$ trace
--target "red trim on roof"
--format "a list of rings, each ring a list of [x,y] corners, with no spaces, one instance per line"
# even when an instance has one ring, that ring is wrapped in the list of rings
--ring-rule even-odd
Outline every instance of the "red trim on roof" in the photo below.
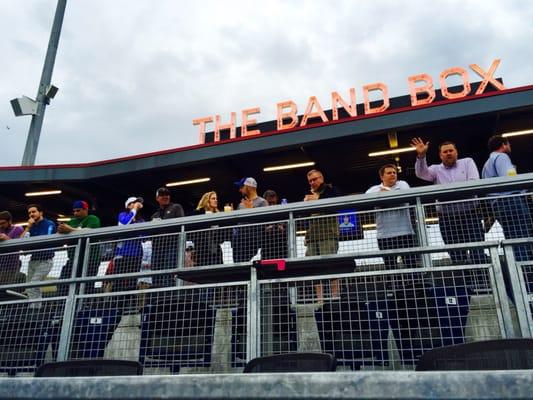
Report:
[[[310,124],[304,127],[299,127],[278,131],[263,132],[259,135],[248,137],[242,137],[224,140],[217,142],[203,144],[199,144],[176,148],[151,152],[105,160],[84,163],[70,164],[52,164],[28,166],[10,166],[0,167],[0,171],[7,170],[24,170],[41,169],[64,168],[83,168],[103,165],[125,161],[169,154],[201,148],[205,147],[216,146],[229,143],[252,140],[264,137],[295,132],[328,125],[332,125],[370,118],[422,109],[474,100],[506,94],[525,91],[533,89],[533,85],[528,85],[519,87],[473,95],[456,99],[450,99],[417,106],[412,106],[397,108],[374,114],[366,115],[366,114],[340,119],[336,121],[321,122]]]

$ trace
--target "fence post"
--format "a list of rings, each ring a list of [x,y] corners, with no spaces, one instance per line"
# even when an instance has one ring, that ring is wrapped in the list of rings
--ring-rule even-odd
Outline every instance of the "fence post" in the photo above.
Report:
[[[76,306],[76,283],[70,283],[67,297],[64,308],[57,355],[57,361],[66,361],[68,358],[68,354]],[[71,278],[74,278],[75,276],[80,254],[80,251],[83,241],[80,237],[76,246],[73,263]],[[87,266],[90,246],[90,238],[86,238],[85,251],[83,263],[83,270],[85,275]]]
[[[415,210],[417,227],[419,240],[419,246],[424,247],[429,247],[429,242],[426,227],[425,216],[425,212],[424,207],[421,201],[420,197],[417,197]],[[432,264],[431,259],[431,255],[427,253],[423,253],[421,258],[423,267],[431,267]]]
[[[89,236],[86,240],[82,268],[82,272],[81,276],[86,278],[87,274],[90,255],[90,250],[91,244]],[[79,256],[78,247],[76,250],[75,258],[73,262],[73,266],[72,271],[71,278],[75,278],[76,276],[78,262]],[[86,282],[82,282],[80,286],[80,295],[85,293]],[[69,287],[69,293],[72,286],[71,284]],[[94,282],[91,283],[94,285]]]
[[[289,212],[288,231],[288,254],[289,258],[296,258],[297,256],[296,230],[296,224],[294,218],[293,211]]]
[[[178,251],[177,263],[176,268],[179,269],[185,269],[185,258],[186,244],[186,240],[185,225],[181,225],[181,229],[180,231],[177,251]],[[183,280],[177,277],[176,276],[175,283],[177,287],[183,286]]]
[[[247,361],[257,357],[260,353],[260,334],[258,324],[260,319],[259,304],[259,289],[257,277],[257,269],[252,265],[250,272],[250,281],[248,285],[247,308]]]
[[[494,274],[494,278],[496,289],[496,294],[495,298],[497,302],[496,309],[501,311],[504,327],[505,338],[514,338],[515,336],[511,313],[502,270],[497,247],[489,247],[490,255],[492,263],[492,267]]]
[[[525,289],[525,283],[523,279],[523,276],[520,265],[516,263],[516,261],[514,257],[513,246],[508,245],[504,245],[504,253],[509,274],[510,282],[519,323],[521,336],[525,338],[533,336],[533,320],[529,309],[529,305],[527,299],[527,292]]]

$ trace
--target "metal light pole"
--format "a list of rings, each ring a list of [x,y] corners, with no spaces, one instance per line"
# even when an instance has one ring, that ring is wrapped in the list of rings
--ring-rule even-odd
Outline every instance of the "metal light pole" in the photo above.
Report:
[[[26,143],[22,161],[22,165],[34,165],[42,126],[45,112],[45,108],[52,96],[50,92],[51,87],[50,84],[58,46],[61,30],[66,4],[66,0],[58,0],[57,6],[51,33],[38,91],[35,102],[37,107],[34,115],[33,113]]]

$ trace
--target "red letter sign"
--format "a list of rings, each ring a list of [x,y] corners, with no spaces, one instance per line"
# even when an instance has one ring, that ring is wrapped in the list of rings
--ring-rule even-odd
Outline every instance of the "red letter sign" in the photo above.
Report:
[[[429,104],[434,101],[436,95],[434,90],[433,81],[430,75],[423,73],[418,75],[408,77],[408,82],[411,100],[411,106],[423,105],[424,104]],[[420,99],[418,98],[418,94],[423,94],[427,94],[427,97]],[[416,82],[425,82],[425,85],[421,86],[416,86]]]

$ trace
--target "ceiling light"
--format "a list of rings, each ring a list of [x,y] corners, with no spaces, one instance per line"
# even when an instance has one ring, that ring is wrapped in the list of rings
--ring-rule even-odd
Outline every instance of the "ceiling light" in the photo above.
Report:
[[[53,195],[60,194],[63,192],[60,190],[50,190],[48,191],[31,192],[25,193],[26,198],[27,197],[41,196],[48,195]]]
[[[57,221],[60,222],[67,222],[71,220],[71,218],[65,217],[64,217],[57,218]]]
[[[184,185],[200,183],[211,181],[209,177],[206,178],[201,178],[188,180],[173,182],[168,183],[164,186],[169,187],[180,186]]]
[[[533,134],[533,129],[527,129],[529,130],[524,130],[520,131],[510,132],[502,134],[502,137],[506,137],[519,136],[524,135]]]
[[[315,162],[310,161],[312,162],[306,162],[290,164],[275,166],[267,167],[263,168],[264,173],[265,172],[269,172],[283,170],[297,168],[313,166],[315,165]]]
[[[416,149],[415,148],[410,146],[410,147],[401,148],[397,148],[388,150],[381,151],[369,153],[368,156],[371,157],[381,156],[383,155],[396,154],[406,152],[415,151]]]
[[[15,223],[12,225],[23,227],[27,226],[29,224],[26,222],[17,222],[19,223]]]

